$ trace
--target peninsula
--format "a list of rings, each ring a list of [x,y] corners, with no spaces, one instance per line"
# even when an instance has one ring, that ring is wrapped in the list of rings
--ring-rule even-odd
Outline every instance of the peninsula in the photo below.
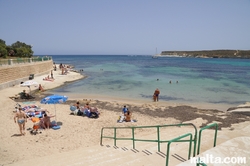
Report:
[[[206,58],[238,58],[249,59],[250,57],[250,50],[201,50],[199,51],[163,51],[161,52],[161,56],[172,56],[189,57]]]

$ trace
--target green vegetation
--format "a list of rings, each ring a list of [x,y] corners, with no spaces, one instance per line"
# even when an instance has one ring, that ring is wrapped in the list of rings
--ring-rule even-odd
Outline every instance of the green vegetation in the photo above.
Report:
[[[161,55],[172,55],[186,57],[194,57],[205,58],[209,57],[210,58],[245,58],[249,59],[250,57],[250,50],[202,50],[200,51],[162,51]]]
[[[1,39],[0,40],[0,58],[18,57],[28,58],[32,57],[34,52],[33,53],[32,46],[30,45],[28,45],[22,42],[18,41],[9,46],[5,44],[5,41]]]

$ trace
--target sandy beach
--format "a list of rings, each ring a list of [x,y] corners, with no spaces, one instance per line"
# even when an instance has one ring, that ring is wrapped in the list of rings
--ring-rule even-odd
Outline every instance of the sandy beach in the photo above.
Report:
[[[0,129],[1,127],[0,140],[0,165],[9,165],[22,160],[27,160],[31,158],[35,159],[40,157],[58,153],[67,152],[81,148],[99,145],[100,141],[100,132],[102,127],[117,126],[141,126],[150,125],[175,124],[189,122],[194,124],[198,129],[208,124],[215,122],[219,124],[218,144],[223,142],[229,139],[241,136],[250,136],[250,132],[243,132],[240,130],[250,126],[250,117],[245,115],[225,112],[214,109],[204,109],[204,106],[198,107],[183,105],[173,105],[172,103],[164,102],[142,101],[139,102],[112,98],[112,97],[101,100],[101,98],[96,96],[87,97],[85,96],[69,96],[68,101],[62,104],[56,104],[56,106],[52,104],[47,105],[39,103],[41,99],[49,95],[46,91],[42,92],[36,92],[37,87],[31,87],[32,93],[36,99],[28,100],[19,99],[15,100],[9,99],[24,90],[28,91],[28,87],[23,87],[17,85],[12,87],[1,90],[0,103],[1,118]],[[33,127],[33,123],[30,119],[26,124],[26,135],[21,137],[18,126],[13,120],[16,103],[20,103],[22,107],[29,105],[36,105],[49,111],[51,115],[55,115],[55,108],[57,122],[60,122],[61,126],[60,130],[39,130],[40,133],[36,135],[31,135],[28,129]],[[36,77],[33,79],[43,86],[45,90],[55,88],[69,82],[84,78],[80,73],[71,71],[66,75],[61,75],[61,71],[54,71],[54,81],[45,81],[42,79],[48,75]],[[92,119],[85,117],[72,115],[70,109],[70,105],[75,103],[78,100],[82,106],[90,101],[90,105],[98,108],[101,116],[97,119]],[[122,108],[125,104],[132,112],[133,118],[138,122],[121,123],[117,123],[117,119],[121,114]],[[141,134],[147,134],[142,131]]]

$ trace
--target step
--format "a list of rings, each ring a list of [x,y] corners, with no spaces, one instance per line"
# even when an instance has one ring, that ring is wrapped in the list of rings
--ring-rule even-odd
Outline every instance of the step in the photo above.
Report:
[[[161,143],[161,152],[158,152],[158,144],[155,142],[136,142],[136,147],[133,149],[131,140],[118,140],[116,146],[114,146],[114,141],[109,139],[103,139],[103,146],[98,145],[86,148],[79,148],[79,149],[61,153],[54,154],[48,155],[50,156],[36,157],[35,159],[25,160],[19,161],[11,165],[15,166],[37,165],[35,166],[46,165],[59,166],[63,165],[67,166],[80,165],[88,166],[92,165],[99,166],[121,165],[142,166],[165,165],[166,161],[167,143]],[[188,148],[189,146],[187,142],[173,142],[170,147],[171,148],[169,156],[169,166],[174,166],[183,162],[188,161]],[[186,126],[184,127],[168,127],[161,130],[161,139],[170,140],[177,137],[190,132],[193,132],[194,129]],[[157,139],[156,131],[144,130],[136,131],[135,138],[138,139]],[[206,130],[203,134],[203,144],[210,144],[205,148],[201,149],[204,151],[212,147],[212,140],[206,138],[210,138],[212,133],[214,133],[214,130]],[[123,131],[120,133],[118,131],[117,135],[130,135]]]
[[[249,152],[250,146],[250,137],[237,137],[229,140],[215,147],[205,151],[200,154],[201,155],[196,156],[196,158],[199,157],[209,166],[226,166],[230,165],[235,166],[249,165],[250,163],[250,150]],[[187,161],[179,164],[177,165],[179,166],[194,166],[195,164],[190,160]],[[237,164],[236,158],[239,157],[244,157],[245,159],[241,160],[247,162],[245,163],[246,164],[238,162]],[[229,162],[229,163],[224,163],[218,162],[221,160],[222,162],[225,158],[225,162]],[[232,163],[230,163],[231,160],[232,158]],[[214,159],[217,158],[216,160]]]

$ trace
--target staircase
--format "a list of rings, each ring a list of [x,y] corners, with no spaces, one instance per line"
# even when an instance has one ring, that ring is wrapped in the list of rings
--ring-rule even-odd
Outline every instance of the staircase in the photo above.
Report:
[[[114,145],[114,141],[107,138],[103,140],[103,146],[99,145],[94,146],[86,148],[81,148],[72,151],[54,154],[47,156],[37,158],[28,160],[22,160],[10,165],[17,166],[21,166],[34,165],[38,166],[42,165],[59,166],[76,166],[80,165],[87,166],[109,166],[113,165],[126,166],[156,166],[154,165],[163,166],[166,164],[166,159],[167,143],[161,143],[160,153],[158,150],[158,146],[157,142],[143,142],[137,141],[135,144],[135,149],[133,149],[132,142],[131,140],[118,140],[115,147]],[[168,162],[170,166],[182,165],[189,164],[190,166],[190,162],[188,159],[188,152],[189,142],[172,142],[170,148],[171,148]],[[185,126],[186,127],[175,127],[167,128],[169,132],[165,131],[161,131],[161,139],[170,140],[179,136],[193,131],[193,129]],[[207,130],[202,133],[201,151],[200,149],[201,153],[213,147],[213,140],[210,136],[214,135],[214,130]],[[156,133],[151,131],[150,135],[147,130],[146,134],[143,132],[138,134],[139,139],[156,139]],[[220,135],[218,133],[218,139],[217,144],[221,143],[220,139]],[[192,146],[191,158],[193,156],[193,144]],[[222,137],[222,143],[225,139]]]

